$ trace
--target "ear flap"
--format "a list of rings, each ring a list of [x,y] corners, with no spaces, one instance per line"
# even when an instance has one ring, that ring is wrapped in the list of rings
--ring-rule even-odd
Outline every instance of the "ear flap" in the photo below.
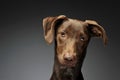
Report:
[[[59,15],[61,16],[53,17],[47,17],[43,19],[43,25],[44,33],[44,37],[47,43],[50,44],[51,44],[54,38],[54,31],[55,33],[54,29],[57,23],[60,21],[60,22],[64,20],[65,19],[67,19],[67,17],[63,15]]]
[[[90,20],[89,20],[84,21],[88,24],[88,29],[92,37],[98,37],[102,38],[105,45],[106,45],[108,40],[107,37],[106,33],[102,26],[99,25],[96,21]]]

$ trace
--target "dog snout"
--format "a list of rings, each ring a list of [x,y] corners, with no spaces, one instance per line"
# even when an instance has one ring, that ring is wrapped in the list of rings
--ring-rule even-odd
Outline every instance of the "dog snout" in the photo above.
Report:
[[[76,56],[69,54],[71,53],[68,53],[64,54],[64,60],[67,61],[71,62],[74,61],[75,57]]]

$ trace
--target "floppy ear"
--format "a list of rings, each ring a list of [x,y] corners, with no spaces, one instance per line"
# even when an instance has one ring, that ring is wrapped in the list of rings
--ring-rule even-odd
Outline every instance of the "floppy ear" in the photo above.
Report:
[[[92,37],[98,37],[102,38],[105,45],[107,44],[108,39],[105,31],[102,26],[101,26],[95,21],[91,20],[87,20],[85,21],[88,25],[88,27],[87,27]]]
[[[68,18],[64,15],[59,15],[61,16],[53,17],[47,17],[43,19],[43,25],[44,33],[44,37],[47,43],[50,44],[51,44],[54,38],[54,33],[55,33],[54,29],[56,25],[57,27],[57,23],[61,22],[66,19]]]

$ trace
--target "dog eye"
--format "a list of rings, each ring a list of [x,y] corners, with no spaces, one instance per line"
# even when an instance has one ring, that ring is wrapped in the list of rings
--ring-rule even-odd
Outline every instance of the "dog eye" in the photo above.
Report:
[[[80,38],[81,41],[84,41],[85,39],[82,35]]]
[[[65,37],[66,32],[65,34],[65,32],[61,32],[61,36],[64,37]]]

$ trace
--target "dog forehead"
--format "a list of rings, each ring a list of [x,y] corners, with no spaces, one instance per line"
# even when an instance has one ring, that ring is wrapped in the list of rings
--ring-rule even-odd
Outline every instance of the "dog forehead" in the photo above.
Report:
[[[74,29],[76,31],[83,30],[83,25],[85,24],[81,21],[73,19],[68,19],[67,21],[63,22],[62,26],[61,24],[60,30],[65,30],[70,27],[72,27],[72,29]]]

